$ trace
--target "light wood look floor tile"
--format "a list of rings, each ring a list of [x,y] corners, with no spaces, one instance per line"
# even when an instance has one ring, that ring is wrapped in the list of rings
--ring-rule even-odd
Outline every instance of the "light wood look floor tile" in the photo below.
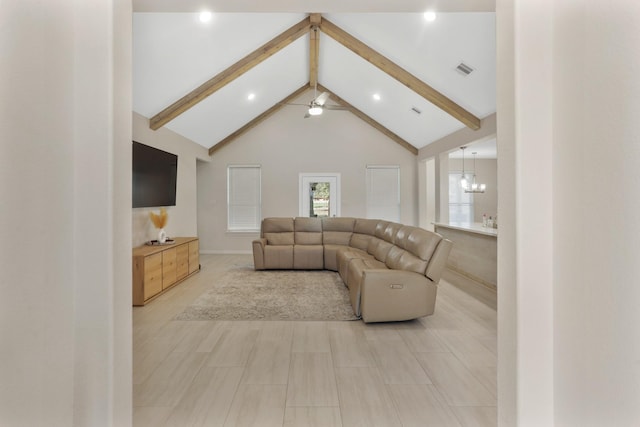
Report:
[[[133,406],[133,412],[132,422],[133,426],[163,426],[174,407],[151,407],[153,406],[137,407]]]
[[[392,427],[401,425],[396,409],[377,368],[348,367],[350,368],[336,368],[336,375],[340,399],[340,406],[343,425],[347,427],[356,426],[367,426]]]
[[[497,407],[454,407],[453,410],[460,421],[463,427],[493,427],[497,426]]]
[[[282,384],[286,385],[288,382],[291,354],[291,343],[265,342],[258,342],[255,345],[249,357],[242,381],[243,384]]]
[[[339,407],[286,407],[285,414],[284,427],[342,427],[340,411]]]
[[[329,338],[329,334],[326,322],[295,322],[292,352],[310,352],[314,353],[323,352],[330,352],[331,348]]]
[[[207,366],[214,367],[222,367],[245,366],[257,339],[259,331],[246,327],[234,328],[230,328],[224,331],[219,339],[217,344],[211,352],[207,362]]]
[[[213,368],[203,367],[172,412],[164,427],[209,426],[207,427],[223,426],[239,384],[243,369],[238,367],[224,368]]]
[[[284,413],[286,394],[286,385],[263,385],[245,384],[239,386],[228,416],[224,425],[226,427],[282,427],[284,420]]]
[[[455,406],[495,406],[497,402],[494,396],[485,386],[481,384],[457,357],[451,353],[421,353],[416,356],[426,370],[429,376],[450,405]]]
[[[396,328],[398,332],[412,352],[416,353],[423,352],[440,352],[449,351],[435,333],[427,328],[420,321],[397,323]]]
[[[497,425],[496,395],[497,350],[496,311],[486,304],[487,295],[480,301],[470,294],[444,281],[440,281],[435,315],[413,321],[369,324],[358,321],[343,322],[249,321],[179,321],[173,320],[199,296],[210,289],[229,269],[252,265],[251,255],[203,255],[201,259],[202,270],[146,306],[133,308],[133,427],[187,426],[323,426],[385,426],[472,426],[493,427]]]
[[[191,384],[192,381],[204,363],[206,357],[206,353],[191,353],[175,352],[170,354],[146,380],[141,384],[134,384],[133,402],[134,406],[173,406],[177,404]]]
[[[369,344],[373,351],[377,366],[379,367],[385,384],[431,384],[432,382],[416,358],[403,341],[399,340],[371,340]]]
[[[334,328],[329,330],[331,349],[333,359],[335,367],[371,367],[375,366],[375,360],[364,333],[365,327],[360,323],[350,322],[346,322],[343,326]]]
[[[427,426],[450,427],[462,427],[451,408],[446,403],[435,387],[430,385],[389,385],[388,388],[396,406],[403,427],[420,427]]]
[[[287,406],[338,406],[339,404],[333,364],[330,353],[293,353],[292,357],[287,396]]]

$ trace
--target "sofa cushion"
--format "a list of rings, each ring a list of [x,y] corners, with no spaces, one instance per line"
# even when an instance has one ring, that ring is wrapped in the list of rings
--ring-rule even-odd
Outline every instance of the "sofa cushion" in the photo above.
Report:
[[[393,243],[403,249],[406,249],[406,245],[410,234],[416,227],[408,226],[402,226],[397,232]]]
[[[307,218],[297,217],[294,222],[295,236],[294,240],[296,245],[322,245],[322,223],[320,218]]]
[[[365,251],[355,248],[347,247],[343,247],[336,250],[336,262],[340,275],[348,286],[348,283],[346,283],[346,278],[348,275],[348,271],[350,262],[355,259],[373,259],[373,256],[369,254]]]
[[[412,271],[419,274],[424,275],[428,264],[428,261],[423,260],[407,251],[404,252],[400,258],[398,265],[393,269],[399,270]]]
[[[262,237],[267,238],[267,245],[294,245],[294,222],[293,218],[265,218],[262,222]]]
[[[373,236],[366,234],[357,233],[353,233],[348,246],[355,248],[365,251],[367,251],[368,246],[372,240]]]
[[[267,269],[293,269],[293,245],[266,245],[264,248],[264,264]]]
[[[385,260],[385,263],[389,269],[398,269],[400,264],[400,258],[406,251],[401,248],[397,246],[393,246],[389,251]]]
[[[367,249],[367,252],[375,257],[379,261],[384,263],[386,259],[388,253],[394,245],[390,243],[376,237],[373,237]]]
[[[354,232],[355,218],[341,217],[323,217],[322,220],[322,231],[330,231],[349,232],[349,233]]]
[[[355,220],[354,229],[353,228],[354,233],[364,234],[372,236],[376,234],[375,233],[376,227],[380,220],[370,219],[363,219],[359,218]]]
[[[293,262],[293,269],[312,270],[324,269],[324,259],[323,254],[324,250],[322,245],[294,245]]]
[[[376,226],[374,233],[375,236],[383,240],[385,233],[387,227],[390,223],[389,221],[379,220]]]
[[[394,223],[389,223],[385,229],[381,238],[385,240],[385,241],[393,244],[395,240],[397,232],[402,228],[402,224]]]
[[[439,243],[442,239],[441,235],[419,228],[415,228],[409,236],[406,242],[406,250],[407,250],[421,259],[425,261],[429,261]]]

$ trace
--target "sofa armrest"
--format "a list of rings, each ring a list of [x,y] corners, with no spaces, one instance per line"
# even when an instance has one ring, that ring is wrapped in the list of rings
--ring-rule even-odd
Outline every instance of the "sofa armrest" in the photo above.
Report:
[[[255,270],[265,270],[264,255],[264,248],[268,241],[264,238],[253,240],[252,244],[253,250],[254,266]]]
[[[374,322],[409,320],[433,314],[437,290],[437,285],[425,276],[414,272],[399,270],[374,269],[364,271],[361,289],[361,307],[362,318],[365,323]]]
[[[449,254],[453,244],[449,239],[442,239],[439,243],[430,260],[426,270],[425,275],[437,284],[439,281],[444,271]]]

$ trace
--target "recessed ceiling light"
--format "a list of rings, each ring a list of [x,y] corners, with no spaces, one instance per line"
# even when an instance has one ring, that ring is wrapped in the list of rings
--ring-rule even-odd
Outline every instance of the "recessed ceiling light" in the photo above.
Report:
[[[424,19],[429,22],[432,22],[436,20],[436,13],[432,11],[428,11],[424,13]]]
[[[212,18],[212,13],[208,11],[204,11],[199,14],[199,20],[204,23],[209,22]]]
[[[255,94],[253,93],[249,93],[247,97],[247,99],[251,101],[251,100],[255,99]]]
[[[381,100],[381,98],[380,94],[376,93],[374,94],[373,95],[373,99],[377,101]]]

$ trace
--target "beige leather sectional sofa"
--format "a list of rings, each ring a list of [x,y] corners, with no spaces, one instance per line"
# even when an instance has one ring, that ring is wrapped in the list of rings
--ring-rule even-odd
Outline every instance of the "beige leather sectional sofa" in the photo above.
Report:
[[[412,319],[433,314],[434,310],[438,283],[445,266],[452,243],[435,233],[416,227],[381,220],[337,217],[331,218],[266,218],[262,221],[261,238],[252,242],[255,270],[276,269],[297,269],[306,270],[325,269],[338,272],[348,288],[354,313],[366,322],[399,321]]]

